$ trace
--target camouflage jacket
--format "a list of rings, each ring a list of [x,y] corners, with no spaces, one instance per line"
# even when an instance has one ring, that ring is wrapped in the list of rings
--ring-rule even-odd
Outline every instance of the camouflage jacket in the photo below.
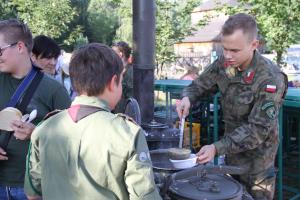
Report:
[[[225,125],[225,130],[224,137],[218,141],[214,143],[217,150],[218,155],[226,154],[226,162],[230,165],[241,166],[247,169],[249,174],[255,174],[260,172],[273,166],[279,142],[278,127],[278,114],[285,94],[287,89],[287,80],[286,75],[281,72],[279,68],[270,61],[262,56],[257,52],[255,52],[252,61],[246,70],[242,71],[237,71],[237,69],[228,67],[221,56],[213,63],[200,75],[198,79],[194,80],[191,85],[184,89],[183,96],[188,96],[192,104],[200,97],[213,95],[219,90],[221,97],[221,103]]]

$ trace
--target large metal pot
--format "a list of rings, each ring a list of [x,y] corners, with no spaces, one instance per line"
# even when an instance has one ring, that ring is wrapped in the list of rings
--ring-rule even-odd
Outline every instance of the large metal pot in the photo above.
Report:
[[[169,196],[168,198],[167,193],[170,183],[171,185],[171,175],[176,172],[180,171],[181,170],[175,168],[172,164],[169,159],[168,149],[159,149],[155,150],[150,150],[150,155],[153,167],[155,182],[160,192],[160,194],[163,198],[165,200],[169,199]]]
[[[243,186],[237,181],[226,173],[239,174],[245,173],[243,169],[237,167],[227,166],[200,166],[175,173],[171,175],[171,182],[168,194],[172,200],[230,200],[253,199],[251,198],[244,198],[244,193]]]
[[[174,147],[178,147],[179,143],[179,129],[173,128],[169,128],[168,125],[160,123],[153,121],[151,121],[151,122],[147,124],[143,124],[142,126],[146,133],[146,138],[149,149],[149,150],[160,149],[165,149]]]

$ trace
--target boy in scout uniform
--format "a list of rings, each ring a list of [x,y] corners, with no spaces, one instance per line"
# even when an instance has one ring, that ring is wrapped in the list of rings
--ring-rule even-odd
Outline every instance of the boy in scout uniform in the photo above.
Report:
[[[221,96],[221,102],[225,126],[224,138],[210,145],[203,146],[197,154],[199,163],[205,163],[213,159],[215,155],[222,155],[226,154],[226,164],[244,167],[247,173],[236,178],[243,184],[254,199],[273,199],[276,175],[275,174],[274,163],[279,141],[278,130],[278,114],[285,94],[287,89],[287,79],[280,69],[269,60],[260,55],[256,50],[258,45],[257,34],[257,24],[252,16],[240,13],[232,16],[225,22],[222,28],[221,35],[221,43],[223,47],[223,56],[220,57],[203,72],[198,79],[194,80],[183,92],[183,98],[180,105],[177,106],[177,111],[180,117],[188,115],[190,104],[196,102],[199,96],[212,95],[219,91]]]
[[[68,200],[108,200],[147,199],[152,200],[161,199],[155,186],[149,152],[143,130],[137,125],[125,116],[110,113],[118,102],[122,94],[123,65],[119,57],[111,48],[99,43],[92,43],[80,48],[74,54],[70,63],[70,73],[72,85],[78,94],[70,108],[51,117],[38,126],[32,135],[32,142],[28,157],[28,162],[25,183],[25,191],[30,199],[39,199],[39,195],[45,200],[57,200],[61,199]]]

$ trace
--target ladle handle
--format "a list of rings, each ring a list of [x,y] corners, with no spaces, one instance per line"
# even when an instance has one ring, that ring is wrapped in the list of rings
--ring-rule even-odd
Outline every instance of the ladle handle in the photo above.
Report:
[[[180,136],[179,140],[180,138],[179,143],[179,148],[182,148],[183,146],[183,136],[184,128],[185,120],[185,116],[182,116],[180,127],[180,135],[178,136]]]

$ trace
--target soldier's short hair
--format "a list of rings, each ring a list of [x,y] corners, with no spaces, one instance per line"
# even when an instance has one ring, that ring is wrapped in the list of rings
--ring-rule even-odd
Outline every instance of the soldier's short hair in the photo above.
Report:
[[[60,48],[55,41],[51,38],[44,35],[37,35],[33,40],[33,46],[32,53],[36,56],[42,58],[53,58],[57,59],[60,54]]]
[[[32,51],[33,43],[32,34],[30,30],[26,24],[16,19],[7,19],[9,20],[4,20],[0,21],[0,34],[2,34],[6,43],[11,44],[16,42],[21,41],[24,43],[27,48],[29,53]]]
[[[124,68],[121,60],[119,56],[109,47],[103,44],[97,43],[91,43],[81,47],[73,53],[70,63],[70,67],[69,67],[71,82],[74,89],[79,95],[85,93],[89,96],[96,96],[103,93],[106,86],[111,80],[114,75],[116,75],[118,84],[120,84],[120,78]]]
[[[248,35],[250,40],[252,41],[252,40],[257,38],[257,34],[258,30],[257,28],[257,24],[253,16],[243,13],[239,13],[229,17],[225,23],[222,28],[221,33],[223,36],[227,36],[232,34],[237,30],[242,30],[244,34],[246,34]]]

